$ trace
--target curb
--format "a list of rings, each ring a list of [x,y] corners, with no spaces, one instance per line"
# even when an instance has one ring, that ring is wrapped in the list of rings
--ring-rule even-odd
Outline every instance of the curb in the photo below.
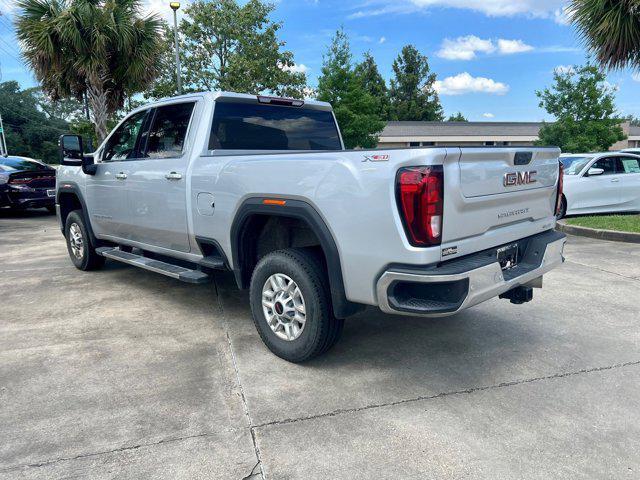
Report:
[[[568,234],[604,240],[631,243],[640,243],[640,233],[627,232],[607,230],[568,225],[562,221],[558,221],[556,229]]]

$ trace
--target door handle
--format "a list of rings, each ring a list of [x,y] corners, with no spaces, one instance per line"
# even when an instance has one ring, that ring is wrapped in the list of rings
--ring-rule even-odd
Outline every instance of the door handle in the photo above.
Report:
[[[171,172],[167,174],[166,173],[165,178],[168,180],[180,180],[182,177],[183,176],[179,173],[175,172]]]
[[[127,178],[127,174],[126,174],[123,172],[119,172],[119,173],[115,175],[115,178],[119,180],[125,180]]]
[[[612,184],[613,183],[616,183],[620,181],[620,179],[614,178],[616,179],[611,179]]]

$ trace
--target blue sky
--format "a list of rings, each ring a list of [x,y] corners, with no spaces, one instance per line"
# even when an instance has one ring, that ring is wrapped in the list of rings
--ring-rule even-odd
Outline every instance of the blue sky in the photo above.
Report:
[[[311,85],[316,86],[322,63],[322,56],[335,30],[343,25],[350,38],[355,61],[368,49],[373,54],[384,77],[388,80],[392,75],[391,64],[403,45],[411,43],[429,58],[431,69],[437,74],[441,100],[447,115],[461,110],[470,120],[519,121],[536,121],[550,118],[540,109],[534,91],[551,84],[554,68],[585,62],[586,55],[572,26],[567,25],[563,10],[564,0],[372,0],[350,1],[328,0],[279,0],[273,17],[284,23],[281,34],[287,48],[293,51],[298,67],[306,71]],[[11,28],[9,7],[14,0],[0,0],[0,10],[6,14],[0,17],[0,56],[3,80],[16,79],[24,86],[34,85],[33,77],[18,60],[18,48]],[[636,81],[632,71],[621,71],[609,74],[608,82],[618,87],[617,103],[620,113],[640,116],[640,81]],[[148,0],[149,9],[169,13],[168,1]]]

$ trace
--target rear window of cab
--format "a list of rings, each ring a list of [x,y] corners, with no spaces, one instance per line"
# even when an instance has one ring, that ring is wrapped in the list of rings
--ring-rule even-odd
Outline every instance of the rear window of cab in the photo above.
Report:
[[[209,150],[341,150],[342,146],[336,124],[332,112],[301,107],[221,101],[216,101],[209,143]]]

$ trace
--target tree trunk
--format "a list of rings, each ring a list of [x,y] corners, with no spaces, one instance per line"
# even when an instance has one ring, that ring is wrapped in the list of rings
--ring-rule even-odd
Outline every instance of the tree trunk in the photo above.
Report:
[[[90,113],[89,109],[88,96],[86,90],[83,94],[83,105],[84,113],[86,114],[86,118],[89,122],[90,120]]]
[[[88,97],[94,119],[94,123],[98,144],[100,144],[105,139],[109,132],[107,124],[108,119],[107,92],[102,87],[102,85],[98,86],[90,85],[88,89]]]

